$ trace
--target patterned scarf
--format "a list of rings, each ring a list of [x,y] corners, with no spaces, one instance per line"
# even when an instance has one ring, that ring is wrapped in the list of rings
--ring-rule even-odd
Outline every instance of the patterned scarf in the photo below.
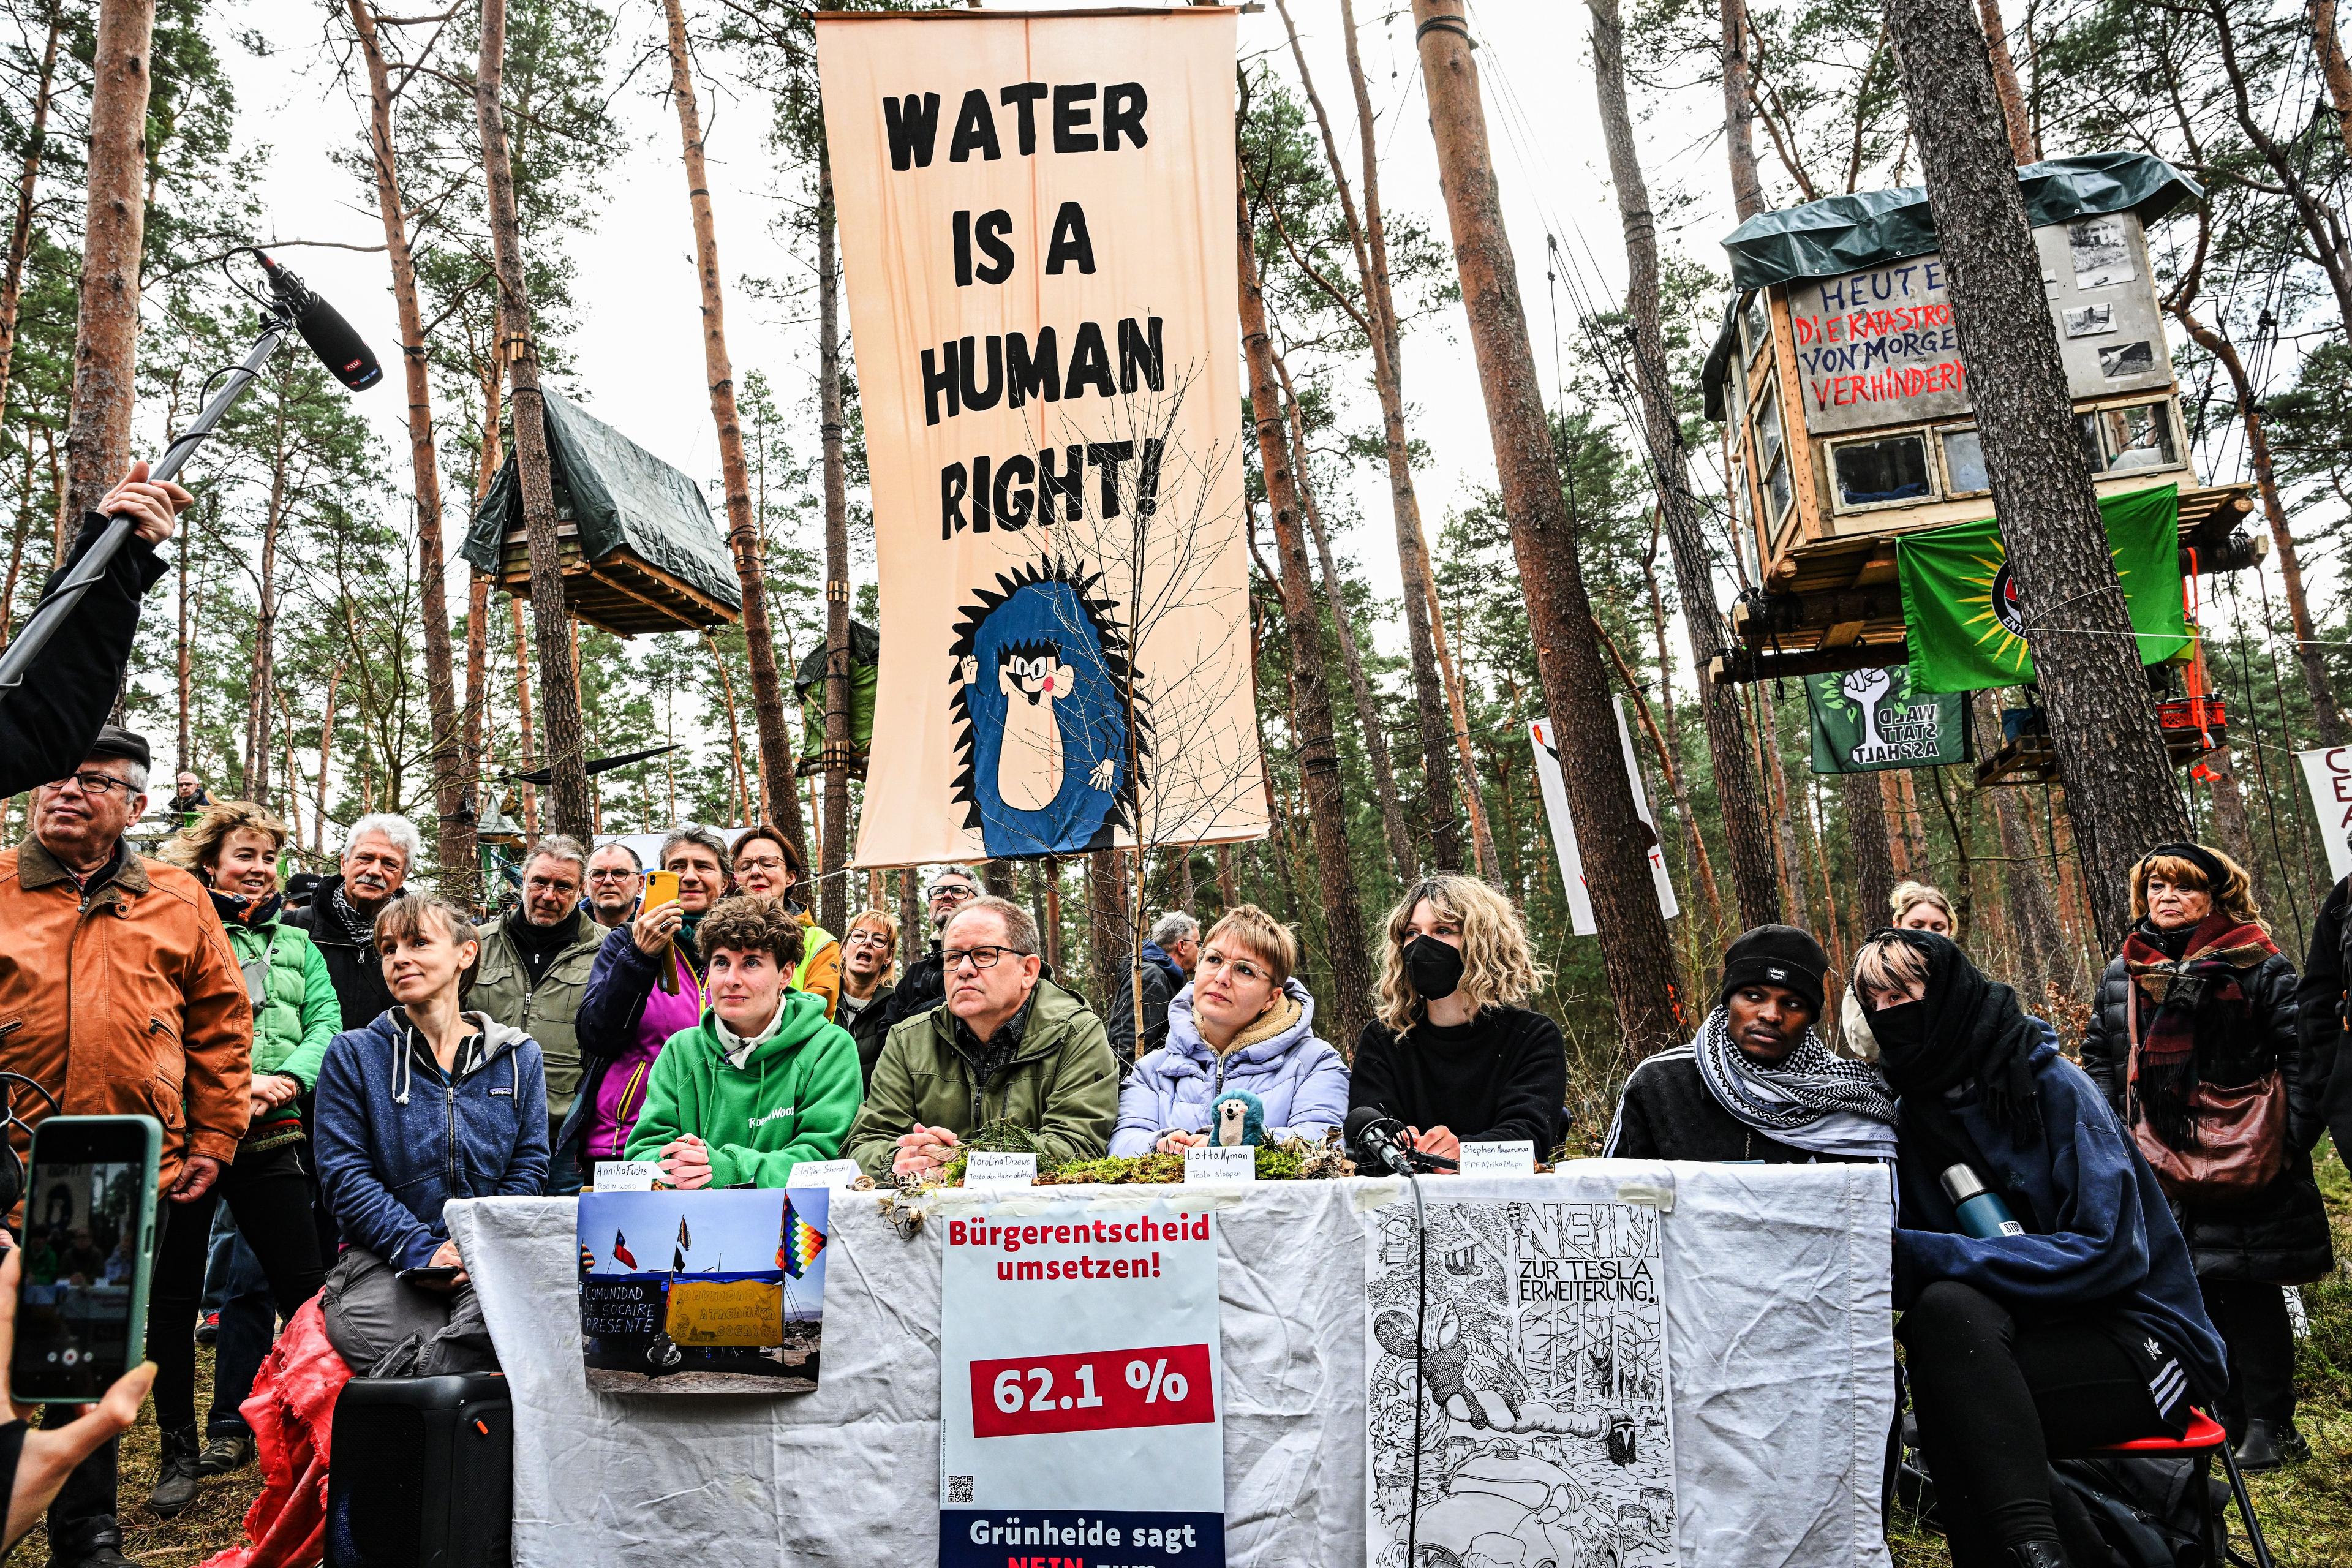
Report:
[[[1809,1027],[1803,1039],[1777,1064],[1762,1065],[1740,1051],[1728,1034],[1727,1007],[1718,1005],[1706,1017],[1693,1046],[1697,1067],[1711,1094],[1733,1115],[1759,1131],[1809,1147],[1788,1134],[1800,1132],[1825,1118],[1840,1112],[1890,1125],[1895,1121],[1895,1106],[1877,1068],[1873,1064],[1837,1057]]]
[[[2270,936],[2256,923],[2239,924],[2217,909],[2186,934],[2160,931],[2146,921],[2135,926],[2124,943],[2123,956],[2131,984],[2139,987],[2141,1035],[2132,1046],[2137,1057],[2135,1093],[2144,1119],[2168,1148],[2186,1150],[2198,1146],[2190,1100],[2199,1079],[2196,1052],[2200,1035],[2214,1039],[2246,1026],[2249,1004],[2242,984],[2242,976],[2279,952]]]
[[[342,884],[338,880],[331,889],[329,903],[331,911],[341,925],[350,944],[365,948],[373,943],[373,918],[363,918],[346,899]]]
[[[225,924],[233,924],[250,930],[261,930],[276,921],[282,910],[283,900],[282,894],[275,890],[261,896],[243,896],[224,893],[215,889],[208,889],[213,904]]]

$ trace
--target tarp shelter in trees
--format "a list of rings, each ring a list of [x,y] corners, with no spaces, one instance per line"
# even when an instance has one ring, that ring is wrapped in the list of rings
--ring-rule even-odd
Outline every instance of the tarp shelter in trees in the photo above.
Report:
[[[849,624],[850,688],[849,754],[845,763],[853,776],[863,778],[872,742],[880,653],[880,639],[876,629],[853,618]],[[801,659],[794,675],[794,690],[803,710],[804,737],[800,760],[816,769],[824,765],[827,647],[822,642]]]
[[[1990,518],[1993,503],[1937,234],[1923,187],[1832,196],[1749,219],[1725,239],[1738,292],[1705,369],[1706,412],[1733,426],[1735,531],[1759,585],[1731,611],[1739,646],[1713,660],[1713,678],[1729,681],[1905,665],[1908,661],[1895,535]],[[2232,571],[2258,560],[2268,540],[2238,531],[2252,510],[2248,487],[2201,485],[2182,417],[2143,226],[2202,194],[2171,165],[2146,153],[2111,153],[2038,163],[2018,170],[2086,461],[2102,498],[2167,483],[2179,486],[2178,528],[2185,572]]]
[[[699,488],[689,477],[551,390],[545,393],[545,424],[567,604],[579,618],[621,636],[705,627],[739,621],[742,611],[740,583],[725,539]],[[527,594],[530,570],[516,460],[509,454],[475,514],[461,552],[478,569],[494,575],[509,594]]]

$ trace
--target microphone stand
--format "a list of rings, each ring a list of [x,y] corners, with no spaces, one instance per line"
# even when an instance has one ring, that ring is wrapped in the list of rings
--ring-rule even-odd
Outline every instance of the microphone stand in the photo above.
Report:
[[[105,530],[36,611],[0,657],[0,692],[19,688],[34,660],[88,591],[105,578],[112,562],[131,538],[134,524],[127,514],[111,514]],[[199,443],[208,437],[294,330],[294,318],[287,301],[280,296],[266,310],[260,331],[246,357],[228,375],[185,432],[173,441],[151,468],[150,483],[173,479]]]

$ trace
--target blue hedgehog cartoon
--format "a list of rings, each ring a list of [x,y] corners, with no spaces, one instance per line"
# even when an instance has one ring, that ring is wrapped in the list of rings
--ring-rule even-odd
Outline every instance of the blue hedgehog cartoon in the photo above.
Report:
[[[1262,1145],[1265,1140],[1265,1113],[1262,1100],[1253,1093],[1238,1089],[1226,1091],[1213,1103],[1211,1110],[1210,1136],[1215,1145],[1230,1147]]]
[[[1147,726],[1113,602],[1097,595],[1100,574],[1048,557],[997,577],[995,589],[980,589],[957,626],[950,649],[960,762],[953,790],[990,858],[1077,853],[1110,847],[1116,827],[1132,825]]]

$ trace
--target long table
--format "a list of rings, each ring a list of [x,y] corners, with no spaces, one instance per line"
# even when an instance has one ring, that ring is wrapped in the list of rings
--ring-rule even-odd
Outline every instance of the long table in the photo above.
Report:
[[[517,1568],[677,1568],[677,1563],[919,1565],[936,1561],[939,1468],[940,1250],[945,1218],[977,1205],[978,1193],[935,1194],[923,1227],[903,1239],[873,1194],[835,1195],[820,1390],[797,1398],[599,1396],[585,1386],[577,1329],[574,1202],[562,1198],[454,1202],[447,1214],[515,1395],[514,1546]],[[1430,1202],[1646,1201],[1660,1207],[1681,1564],[1743,1568],[1886,1563],[1878,1496],[1894,1405],[1890,1211],[1886,1176],[1874,1165],[1747,1166],[1592,1160],[1538,1178],[1432,1178],[1423,1184]],[[1362,1564],[1365,1553],[1365,1209],[1401,1199],[1402,1182],[1359,1179],[1230,1188],[1040,1188],[1022,1199],[1082,1201],[1132,1214],[1146,1198],[1218,1209],[1229,1563],[1270,1567]]]

